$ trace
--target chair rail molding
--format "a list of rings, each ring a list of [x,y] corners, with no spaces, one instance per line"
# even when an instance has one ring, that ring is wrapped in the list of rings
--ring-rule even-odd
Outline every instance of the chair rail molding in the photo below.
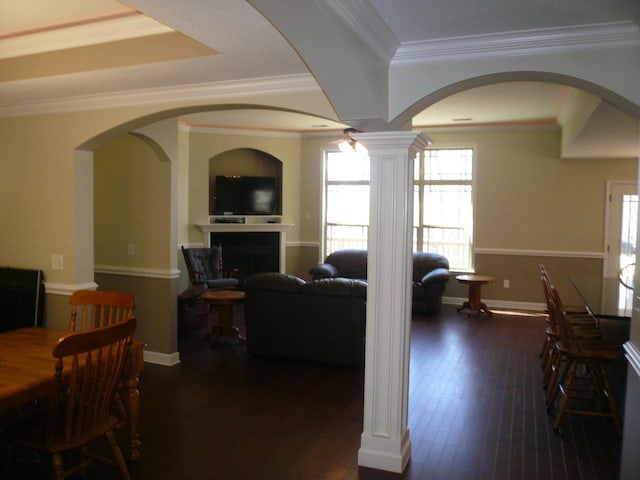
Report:
[[[475,247],[474,254],[491,255],[529,256],[540,257],[555,257],[578,258],[583,258],[604,259],[605,255],[604,252],[592,252],[570,251],[546,250],[524,249],[491,248],[490,248]]]

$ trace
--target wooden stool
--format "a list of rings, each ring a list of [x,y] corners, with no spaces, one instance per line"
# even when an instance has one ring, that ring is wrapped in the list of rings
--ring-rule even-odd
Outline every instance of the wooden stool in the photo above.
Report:
[[[245,297],[245,292],[238,290],[210,290],[203,293],[201,297],[206,303],[215,308],[218,314],[218,323],[212,327],[211,331],[206,337],[215,345],[222,337],[235,339],[242,343],[246,340],[240,333],[239,329],[233,326],[233,306],[243,302]]]
[[[474,274],[465,274],[456,276],[456,280],[461,283],[469,285],[469,292],[468,301],[465,301],[462,306],[457,309],[458,312],[467,309],[469,310],[468,315],[475,314],[479,315],[484,312],[492,317],[492,312],[487,307],[485,303],[481,302],[481,287],[486,284],[490,284],[494,281],[494,277]]]

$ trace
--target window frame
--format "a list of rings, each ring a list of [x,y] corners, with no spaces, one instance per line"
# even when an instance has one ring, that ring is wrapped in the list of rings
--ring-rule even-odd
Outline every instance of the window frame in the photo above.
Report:
[[[471,150],[472,159],[471,170],[471,181],[460,181],[438,180],[429,182],[424,179],[424,167],[425,163],[423,153],[418,158],[420,161],[420,180],[415,179],[415,167],[414,170],[414,191],[418,185],[420,198],[418,204],[419,211],[414,213],[414,218],[418,218],[418,225],[413,224],[412,233],[412,244],[414,240],[413,235],[416,235],[415,239],[416,247],[418,246],[419,231],[424,229],[423,221],[424,219],[424,188],[420,187],[428,184],[435,185],[470,185],[471,189],[471,193],[472,213],[471,217],[472,225],[470,255],[470,264],[468,268],[463,268],[457,267],[451,269],[452,272],[469,273],[475,272],[475,258],[477,226],[477,204],[476,200],[477,192],[477,170],[478,148],[476,144],[470,143],[440,143],[431,145],[424,150]]]
[[[328,230],[329,224],[327,220],[328,207],[328,190],[330,185],[365,185],[370,188],[371,179],[365,180],[328,180],[328,158],[330,154],[345,154],[337,148],[327,148],[323,149],[322,159],[323,163],[322,188],[322,204],[321,253],[321,257],[324,258],[328,255]],[[365,225],[361,226],[367,229],[367,244],[368,242],[369,217]]]
[[[473,143],[440,143],[428,147],[424,150],[445,150],[468,149],[472,151],[472,170],[471,181],[468,183],[471,187],[472,217],[472,227],[470,257],[471,264],[469,269],[457,268],[450,269],[454,272],[466,273],[475,272],[475,258],[477,227],[477,184],[478,172],[477,168],[478,160],[478,146]],[[327,254],[328,236],[327,208],[328,186],[333,184],[358,185],[370,185],[370,181],[356,181],[350,180],[342,181],[328,181],[328,154],[333,153],[341,153],[338,148],[324,148],[322,154],[322,200],[321,209],[322,213],[321,236],[321,257],[325,258]],[[419,226],[413,225],[412,230],[412,244],[413,242],[413,234],[416,228],[422,228],[424,193],[423,189],[418,213],[413,215],[419,219]],[[412,196],[418,181],[415,177],[415,166],[412,175],[414,188]],[[442,181],[437,181],[433,184],[456,184],[456,182]],[[420,167],[422,176],[424,179],[424,162],[421,161]],[[422,160],[425,155],[421,153],[416,157],[415,162]],[[366,228],[370,227],[367,222]],[[462,184],[467,182],[458,182]]]

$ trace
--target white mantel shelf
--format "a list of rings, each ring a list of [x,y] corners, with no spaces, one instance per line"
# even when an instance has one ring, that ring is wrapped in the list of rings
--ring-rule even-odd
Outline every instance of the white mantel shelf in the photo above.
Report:
[[[209,224],[203,224],[197,225],[204,233],[216,232],[285,232],[294,226],[293,224],[273,223],[213,223]]]

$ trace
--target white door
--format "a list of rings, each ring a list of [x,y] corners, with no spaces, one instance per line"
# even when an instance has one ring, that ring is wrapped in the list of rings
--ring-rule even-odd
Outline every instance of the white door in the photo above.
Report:
[[[635,256],[638,204],[638,184],[633,182],[609,182],[608,187],[607,210],[607,227],[604,268],[604,276],[614,278],[618,277],[620,270],[635,261]]]

